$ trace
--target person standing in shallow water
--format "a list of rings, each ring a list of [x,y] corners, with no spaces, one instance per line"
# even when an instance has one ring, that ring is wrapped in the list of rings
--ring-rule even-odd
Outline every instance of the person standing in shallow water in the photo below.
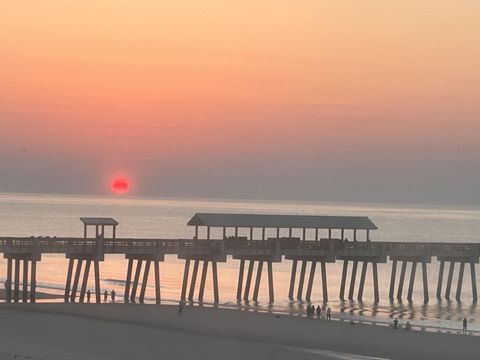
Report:
[[[317,319],[320,319],[321,317],[321,310],[320,306],[317,306],[316,311]]]
[[[90,303],[91,296],[91,292],[89,289],[87,292],[87,303]]]
[[[106,289],[104,292],[104,303],[107,303],[108,299],[108,293]]]
[[[466,317],[463,319],[463,333],[464,335],[467,331],[467,322],[468,324]]]
[[[115,303],[115,297],[116,295],[115,290],[112,290],[111,293],[111,299],[112,303]]]
[[[331,320],[331,309],[329,306],[327,309],[327,320]]]

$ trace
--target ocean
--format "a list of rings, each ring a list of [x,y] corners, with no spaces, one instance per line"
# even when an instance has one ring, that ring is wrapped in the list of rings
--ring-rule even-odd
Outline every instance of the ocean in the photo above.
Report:
[[[197,212],[255,213],[270,214],[352,215],[367,216],[380,228],[370,234],[373,241],[479,242],[480,238],[480,208],[401,205],[271,201],[252,201],[205,199],[141,198],[16,194],[0,194],[0,236],[83,236],[83,226],[78,218],[88,216],[114,217],[120,224],[117,229],[117,237],[160,238],[192,238],[195,230],[185,224]],[[312,304],[331,307],[334,316],[368,322],[390,323],[397,316],[402,324],[408,320],[413,325],[435,331],[442,329],[460,329],[463,316],[468,318],[471,330],[480,331],[479,317],[480,310],[472,301],[470,275],[469,268],[465,272],[461,303],[435,300],[435,295],[438,266],[436,259],[432,259],[432,263],[428,265],[430,303],[423,305],[422,272],[417,270],[416,284],[413,296],[413,303],[390,303],[388,296],[391,263],[379,264],[380,304],[373,305],[373,287],[370,267],[367,276],[363,302],[342,302],[338,299],[341,268],[341,263],[327,264],[329,303],[322,304],[320,270],[318,266],[312,296]],[[290,260],[274,264],[275,302],[273,306],[268,306],[268,292],[265,272],[260,292],[258,304],[236,304],[236,292],[239,260],[228,259],[227,263],[218,263],[220,298],[220,306],[255,311],[271,311],[291,314],[295,316],[304,314],[305,304],[287,301],[291,266]],[[67,262],[64,255],[43,255],[41,261],[37,266],[37,291],[55,294],[63,294],[67,267]],[[183,262],[171,254],[160,264],[162,303],[175,304],[179,301],[183,271]],[[114,290],[122,300],[127,263],[124,256],[106,255],[105,262],[101,263],[101,290]],[[153,302],[154,296],[153,269],[151,271],[146,296],[147,302]],[[209,273],[205,296],[206,307],[213,302],[211,278]],[[0,281],[4,282],[6,275],[6,263],[0,258]],[[221,230],[212,233],[212,238],[221,238]],[[240,230],[240,235],[248,236],[249,230]],[[93,290],[93,275],[88,285]],[[301,236],[301,230],[296,230],[293,235]],[[405,282],[404,295],[408,284],[408,277]],[[458,269],[457,265],[454,275],[456,280]]]

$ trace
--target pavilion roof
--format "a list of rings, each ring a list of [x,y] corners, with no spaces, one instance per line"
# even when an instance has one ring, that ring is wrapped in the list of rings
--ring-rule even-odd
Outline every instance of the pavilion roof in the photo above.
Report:
[[[203,213],[197,213],[188,221],[187,225],[194,226],[227,227],[251,228],[249,227],[264,228],[307,228],[330,229],[374,230],[378,228],[368,217],[358,216],[329,216],[307,215],[278,215],[256,214],[237,214]]]

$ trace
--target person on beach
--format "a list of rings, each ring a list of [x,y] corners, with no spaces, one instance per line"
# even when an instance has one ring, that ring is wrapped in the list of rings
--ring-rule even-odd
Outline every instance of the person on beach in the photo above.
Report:
[[[393,322],[393,329],[398,329],[398,318],[395,318]]]
[[[112,303],[115,303],[115,297],[116,295],[115,290],[112,289],[111,294],[111,299]]]
[[[312,303],[311,310],[311,317],[314,318],[315,316],[315,307]]]
[[[320,306],[317,306],[316,311],[317,319],[320,319],[321,317],[321,310]]]
[[[467,322],[468,324],[466,317],[463,319],[463,333],[464,335],[467,331]]]
[[[104,303],[107,303],[108,301],[108,293],[106,289],[104,292]]]
[[[411,325],[409,321],[408,320],[405,326],[405,330],[407,330],[407,331],[411,329]]]
[[[331,309],[329,306],[327,309],[327,320],[331,320]]]
[[[184,304],[184,302],[182,301],[179,302],[178,311],[178,316],[181,316],[183,312]]]
[[[91,295],[91,293],[90,288],[87,292],[87,303],[90,303]]]

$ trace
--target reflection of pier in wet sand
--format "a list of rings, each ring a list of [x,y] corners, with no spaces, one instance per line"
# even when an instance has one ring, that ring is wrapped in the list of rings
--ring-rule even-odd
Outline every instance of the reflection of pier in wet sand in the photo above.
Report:
[[[461,301],[463,279],[466,265],[470,268],[473,302],[477,301],[477,292],[475,264],[479,262],[480,244],[462,243],[391,242],[371,241],[370,232],[377,229],[374,223],[366,217],[334,216],[227,214],[198,213],[187,224],[194,227],[194,239],[152,239],[116,238],[117,221],[110,218],[80,218],[84,225],[84,238],[68,238],[0,237],[0,250],[7,260],[6,279],[6,298],[8,302],[35,302],[36,286],[36,265],[43,254],[62,253],[69,259],[65,286],[65,302],[84,302],[90,271],[93,264],[96,302],[100,302],[100,263],[104,261],[106,254],[124,254],[127,262],[124,298],[126,302],[143,302],[151,268],[154,272],[156,302],[160,304],[160,265],[166,254],[174,254],[185,261],[181,294],[181,300],[203,302],[207,277],[210,267],[213,286],[214,302],[218,304],[220,296],[217,262],[227,262],[227,256],[240,260],[237,290],[237,301],[249,301],[251,293],[254,303],[258,300],[263,271],[266,267],[270,303],[274,302],[274,264],[286,259],[292,261],[288,298],[310,301],[318,265],[321,271],[322,294],[324,302],[328,301],[327,280],[327,263],[343,262],[339,294],[340,299],[344,301],[347,289],[348,299],[362,301],[367,274],[371,268],[375,303],[380,301],[378,264],[392,263],[388,296],[390,300],[402,300],[405,282],[409,274],[406,300],[412,301],[417,267],[422,270],[423,300],[427,304],[429,297],[427,265],[435,258],[439,263],[436,297],[441,300],[446,263],[449,267],[445,287],[444,298],[450,301],[455,265],[459,266],[455,295],[457,301]],[[95,228],[95,237],[88,237],[88,228]],[[205,235],[202,240],[199,232],[203,227]],[[248,236],[242,236],[239,231],[246,231]],[[109,237],[106,233],[108,228],[112,230]],[[198,274],[200,279],[196,297]],[[218,231],[218,239],[212,233]]]

